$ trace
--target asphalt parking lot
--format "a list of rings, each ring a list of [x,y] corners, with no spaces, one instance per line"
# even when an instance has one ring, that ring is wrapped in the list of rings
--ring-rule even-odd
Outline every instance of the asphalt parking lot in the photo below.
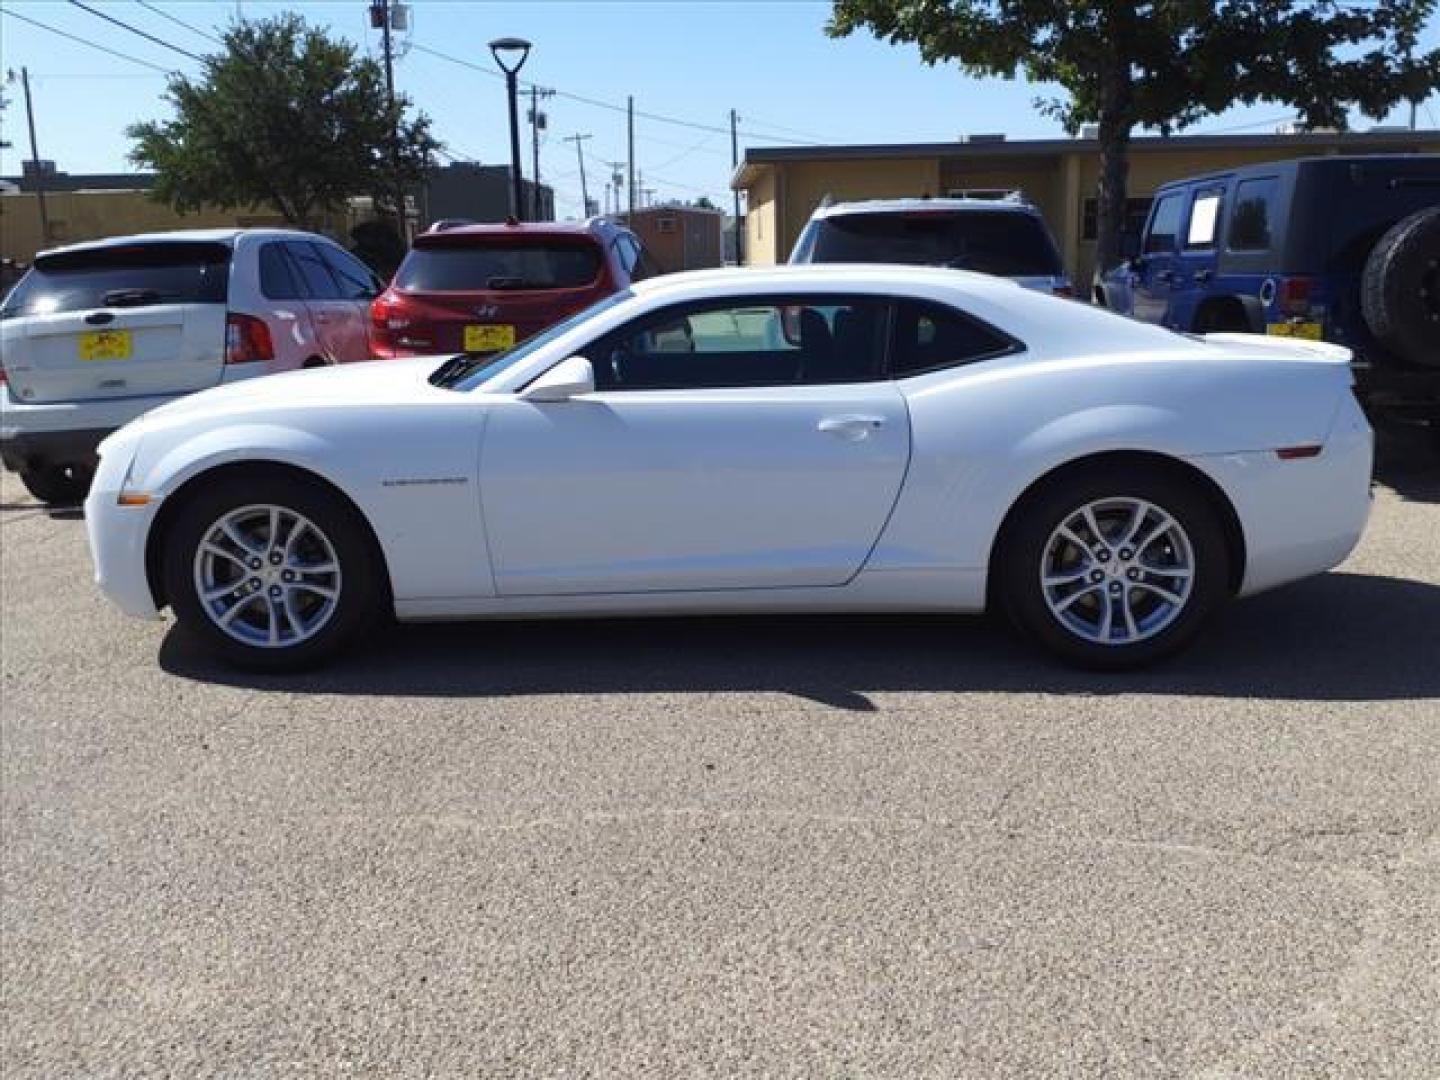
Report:
[[[94,592],[79,512],[40,509],[7,474],[0,489],[0,754],[3,908],[0,912],[1,1075],[19,1077],[458,1076],[934,1076],[1435,1077],[1440,1063],[1440,472],[1388,466],[1364,546],[1338,572],[1233,606],[1196,650],[1155,672],[1107,678],[1059,669],[978,619],[766,619],[504,624],[393,629],[335,669],[266,681],[222,671],[188,649],[169,624],[126,621]]]

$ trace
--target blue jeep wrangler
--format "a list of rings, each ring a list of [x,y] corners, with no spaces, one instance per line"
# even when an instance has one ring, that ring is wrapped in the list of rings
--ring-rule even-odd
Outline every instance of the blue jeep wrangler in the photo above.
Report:
[[[1330,341],[1354,351],[1358,390],[1375,418],[1426,422],[1440,438],[1440,154],[1308,158],[1256,165],[1170,183],[1158,191],[1142,235],[1125,237],[1125,261],[1094,288],[1096,303],[1183,332],[1254,332]]]

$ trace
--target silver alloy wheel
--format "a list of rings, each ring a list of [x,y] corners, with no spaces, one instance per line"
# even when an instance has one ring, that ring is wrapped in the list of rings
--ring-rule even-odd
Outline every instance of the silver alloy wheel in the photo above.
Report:
[[[194,557],[194,581],[201,607],[217,628],[248,647],[291,648],[316,636],[333,617],[340,597],[342,580],[339,561],[331,541],[317,525],[289,508],[259,503],[231,510],[207,529]]]
[[[1162,508],[1142,499],[1127,497],[1095,500],[1069,513],[1052,532],[1044,547],[1040,569],[1041,588],[1050,613],[1070,632],[1089,642],[1111,646],[1129,645],[1152,637],[1169,627],[1183,612],[1192,594],[1196,569],[1193,546],[1183,527]]]

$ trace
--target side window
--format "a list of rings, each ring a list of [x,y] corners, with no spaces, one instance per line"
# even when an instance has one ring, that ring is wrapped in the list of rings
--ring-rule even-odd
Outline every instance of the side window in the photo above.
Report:
[[[378,294],[376,276],[360,260],[338,247],[327,244],[314,245],[321,254],[338,283],[343,298],[354,300],[369,300]]]
[[[876,298],[805,298],[752,299],[681,307],[639,321],[607,337],[587,351],[595,369],[598,390],[697,389],[873,381],[882,377],[887,303]]]
[[[1170,252],[1174,250],[1184,203],[1184,194],[1176,192],[1163,196],[1156,203],[1145,239],[1143,251],[1147,254]]]
[[[285,245],[297,270],[308,292],[308,298],[315,300],[327,300],[340,299],[342,294],[333,276],[314,246],[306,242],[292,242]]]
[[[907,303],[898,306],[890,368],[893,377],[902,378],[1020,351],[1024,346],[1003,333],[961,312],[931,304]]]
[[[285,250],[285,246],[278,242],[267,242],[261,246],[258,258],[261,294],[268,300],[300,300],[305,298],[305,293],[292,268],[292,264]]]
[[[1276,177],[1243,180],[1237,187],[1233,209],[1231,213],[1227,244],[1231,251],[1268,251],[1272,243],[1271,224],[1274,220],[1279,192],[1279,182]]]
[[[1198,192],[1193,202],[1185,243],[1185,248],[1197,248],[1212,247],[1215,242],[1219,214],[1224,188],[1207,188]]]

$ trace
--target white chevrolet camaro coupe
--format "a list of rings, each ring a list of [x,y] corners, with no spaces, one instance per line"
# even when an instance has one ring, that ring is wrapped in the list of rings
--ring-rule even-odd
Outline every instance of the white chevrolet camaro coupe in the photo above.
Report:
[[[197,394],[154,410],[107,439],[85,513],[100,587],[128,614],[153,617],[168,604],[182,628],[227,660],[257,669],[287,669],[321,662],[387,613],[404,620],[695,613],[1003,610],[1029,636],[1073,663],[1106,668],[1145,664],[1186,644],[1220,602],[1323,571],[1342,561],[1359,539],[1369,511],[1372,433],[1352,393],[1347,350],[1329,345],[1253,335],[1183,336],[979,274],[889,266],[832,266],[695,272],[654,279],[604,301],[502,354],[379,363],[266,377]]]

